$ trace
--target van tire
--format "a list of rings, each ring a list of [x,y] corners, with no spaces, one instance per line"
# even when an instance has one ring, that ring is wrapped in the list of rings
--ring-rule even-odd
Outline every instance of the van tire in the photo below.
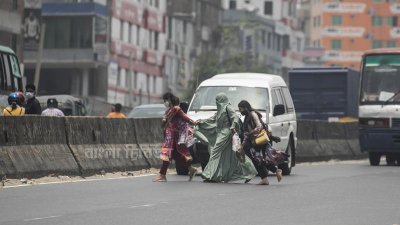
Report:
[[[381,154],[379,153],[373,152],[369,152],[369,157],[370,165],[373,166],[378,166],[380,163]]]
[[[282,174],[285,175],[290,175],[291,173],[292,166],[294,165],[295,155],[294,142],[292,136],[290,136],[289,142],[286,151],[286,153],[290,155],[290,161],[287,163],[285,163],[278,165],[278,168],[282,170]]]

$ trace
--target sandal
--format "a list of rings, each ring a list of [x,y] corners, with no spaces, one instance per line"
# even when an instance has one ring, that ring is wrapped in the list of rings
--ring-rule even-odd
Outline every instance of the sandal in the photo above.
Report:
[[[192,181],[193,177],[197,172],[197,169],[193,167],[192,166],[189,170],[189,177],[188,181]]]
[[[282,170],[281,169],[277,169],[276,174],[276,176],[279,183],[281,181],[283,176],[282,175]]]
[[[156,176],[153,180],[153,182],[167,182],[166,175],[162,175],[160,174]]]

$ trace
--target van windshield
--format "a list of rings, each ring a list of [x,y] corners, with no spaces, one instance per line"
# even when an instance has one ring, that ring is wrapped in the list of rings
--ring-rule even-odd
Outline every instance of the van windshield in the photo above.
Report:
[[[188,111],[213,111],[217,110],[215,98],[217,94],[222,92],[226,94],[233,108],[238,109],[238,103],[242,100],[247,100],[251,105],[255,109],[259,111],[265,111],[269,105],[269,100],[268,89],[266,88],[245,87],[239,86],[211,86],[207,87],[200,87],[195,94],[191,105]]]

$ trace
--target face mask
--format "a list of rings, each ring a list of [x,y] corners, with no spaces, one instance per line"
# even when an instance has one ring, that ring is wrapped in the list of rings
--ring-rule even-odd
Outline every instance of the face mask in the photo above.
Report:
[[[170,105],[169,101],[165,101],[164,104],[166,107],[169,107]]]
[[[34,93],[32,92],[25,92],[25,96],[29,99],[33,98],[34,97]]]
[[[243,111],[242,110],[241,115],[245,116],[249,113],[247,111]]]

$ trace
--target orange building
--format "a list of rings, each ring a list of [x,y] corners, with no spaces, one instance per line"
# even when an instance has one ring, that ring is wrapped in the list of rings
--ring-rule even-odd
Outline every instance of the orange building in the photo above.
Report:
[[[362,53],[367,49],[376,48],[396,47],[400,46],[400,28],[399,24],[400,10],[400,0],[339,0],[335,1],[325,0],[311,0],[310,9],[310,43],[311,47],[321,47],[325,51],[321,59],[324,66],[338,66],[351,68],[359,70],[361,57]]]

